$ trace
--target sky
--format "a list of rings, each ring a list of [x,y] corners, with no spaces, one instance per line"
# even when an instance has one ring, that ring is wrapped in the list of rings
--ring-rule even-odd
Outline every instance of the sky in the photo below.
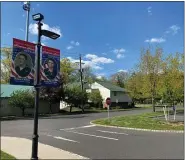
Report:
[[[42,40],[42,44],[50,47],[60,49],[61,54],[61,58],[68,57],[73,62],[79,61],[79,54],[81,54],[84,65],[92,67],[94,73],[99,77],[103,76],[108,77],[114,73],[121,71],[127,72],[131,70],[139,60],[141,49],[149,46],[154,49],[157,46],[163,47],[164,55],[173,54],[177,52],[183,53],[184,47],[184,2],[31,2],[31,6],[29,30],[29,41],[35,43],[37,40],[37,26],[35,21],[33,21],[31,15],[38,13],[42,13],[44,17],[42,28],[53,31],[61,35],[60,39],[53,40],[43,37]],[[26,17],[26,12],[22,9],[23,2],[1,2],[1,46],[12,46],[13,40],[14,37],[25,41]]]

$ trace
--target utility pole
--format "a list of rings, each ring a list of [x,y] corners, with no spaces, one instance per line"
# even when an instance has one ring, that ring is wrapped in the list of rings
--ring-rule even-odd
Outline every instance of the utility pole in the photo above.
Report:
[[[79,57],[80,59],[80,75],[81,89],[83,93],[83,73],[82,64],[81,60],[82,62],[81,57],[81,53]],[[83,98],[81,101],[82,112],[84,112],[84,111]]]

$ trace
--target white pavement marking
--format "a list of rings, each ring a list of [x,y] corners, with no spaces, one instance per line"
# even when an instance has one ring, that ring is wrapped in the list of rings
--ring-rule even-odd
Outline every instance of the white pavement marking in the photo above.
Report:
[[[71,128],[59,129],[62,130],[71,130],[83,128],[88,128],[96,126],[97,125],[92,124],[94,125],[90,125],[78,127]]]
[[[88,134],[79,132],[71,131],[66,130],[64,131],[69,132],[83,135],[94,137],[107,139],[114,140],[119,140],[114,138],[108,137],[100,136]]]
[[[125,135],[129,135],[125,133],[113,132],[109,131],[97,130],[97,131],[107,133],[118,134]]]
[[[61,137],[57,136],[47,135],[48,136],[53,137],[53,138],[67,141],[78,143],[80,143],[80,142],[69,139],[68,139]]]

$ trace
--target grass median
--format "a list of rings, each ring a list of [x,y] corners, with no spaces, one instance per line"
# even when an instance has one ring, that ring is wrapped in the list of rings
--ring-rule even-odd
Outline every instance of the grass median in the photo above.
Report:
[[[10,160],[8,159],[12,160],[16,160],[16,158],[2,151],[1,150],[1,154],[0,159],[3,160]]]
[[[113,117],[108,120],[107,118],[103,119],[100,119],[92,121],[93,123],[103,125],[116,126],[121,127],[138,128],[146,129],[161,130],[184,130],[184,123],[180,122],[166,122],[166,121],[155,118],[153,118],[164,114],[162,113],[164,112],[158,111],[158,112],[152,113],[146,113],[138,115],[125,116],[121,116]]]

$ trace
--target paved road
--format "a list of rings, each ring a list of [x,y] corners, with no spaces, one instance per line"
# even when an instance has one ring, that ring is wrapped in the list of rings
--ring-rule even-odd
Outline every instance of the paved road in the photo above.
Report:
[[[107,128],[94,126],[89,124],[90,121],[94,119],[107,117],[107,113],[97,113],[95,114],[91,114],[63,116],[55,117],[44,119],[39,119],[39,141],[42,143],[48,144],[89,158],[94,159],[150,159],[183,159],[183,134],[169,133],[157,133],[137,131],[126,130],[113,128]],[[33,120],[18,120],[14,121],[5,121],[1,122],[1,136],[9,136],[22,137],[26,138],[31,139],[32,133],[33,124]],[[121,115],[128,115],[142,113],[149,111],[147,110],[139,110],[116,112],[111,112],[110,116]]]

